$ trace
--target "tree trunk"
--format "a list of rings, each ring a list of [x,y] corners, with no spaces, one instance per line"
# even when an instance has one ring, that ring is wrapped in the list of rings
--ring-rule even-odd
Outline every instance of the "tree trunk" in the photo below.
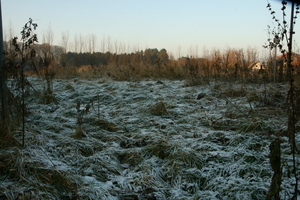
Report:
[[[2,130],[0,134],[3,136],[6,136],[10,134],[9,123],[8,107],[7,98],[7,94],[6,75],[5,70],[3,65],[4,55],[3,36],[2,17],[1,0],[0,2],[0,46],[0,83],[1,89],[0,87],[1,103],[1,109],[2,124],[0,125],[4,126],[0,128],[2,128]]]

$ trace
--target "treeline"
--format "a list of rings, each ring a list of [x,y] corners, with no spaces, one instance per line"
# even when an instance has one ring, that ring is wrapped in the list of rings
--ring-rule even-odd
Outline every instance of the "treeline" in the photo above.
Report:
[[[65,67],[66,65],[79,67],[83,65],[89,65],[93,67],[105,66],[112,65],[120,66],[121,65],[140,65],[140,64],[153,66],[156,65],[161,65],[165,64],[169,62],[169,56],[166,50],[164,49],[159,50],[155,49],[147,49],[144,51],[139,51],[132,53],[127,53],[119,54],[107,52],[105,53],[96,52],[92,53],[84,52],[86,53],[78,53],[70,52],[61,54],[59,62]]]
[[[66,52],[64,48],[59,46],[55,46],[45,43],[43,44],[34,44],[36,55],[32,62],[28,64],[29,68],[35,65],[35,69],[40,70],[47,68],[47,71],[52,70],[52,74],[58,75],[63,71],[62,75],[75,76],[79,72],[83,72],[99,77],[108,76],[116,80],[134,80],[146,78],[159,78],[182,79],[188,79],[193,84],[197,84],[215,79],[233,80],[254,81],[260,80],[269,81],[277,80],[282,81],[286,80],[285,75],[286,74],[283,60],[277,60],[277,70],[274,70],[274,62],[275,58],[271,56],[267,58],[262,62],[259,62],[258,51],[251,49],[228,49],[224,51],[217,50],[205,51],[201,58],[196,55],[181,57],[175,60],[172,55],[170,56],[166,49],[159,50],[155,48],[142,50],[130,53],[92,52],[84,52],[80,53],[72,52]],[[6,42],[5,45],[7,56],[12,55],[14,50],[9,42]]]

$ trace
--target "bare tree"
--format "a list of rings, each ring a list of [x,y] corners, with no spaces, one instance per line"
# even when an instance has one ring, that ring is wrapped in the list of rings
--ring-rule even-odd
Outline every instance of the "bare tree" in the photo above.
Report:
[[[97,45],[96,41],[97,41],[96,35],[92,34],[88,35],[88,52],[91,53],[95,53],[96,47],[96,43]]]
[[[119,48],[118,42],[116,39],[114,42],[114,53],[117,54],[118,54],[118,49],[119,51],[118,47]]]
[[[177,58],[180,58],[181,56],[181,46],[179,45],[177,49]]]
[[[79,53],[83,53],[85,50],[85,42],[83,41],[85,41],[83,36],[80,34],[79,37]]]
[[[227,50],[223,53],[223,65],[224,65],[223,67],[225,76],[226,75],[230,74],[229,73],[230,57],[231,52],[229,49]]]
[[[106,43],[105,39],[105,35],[103,35],[103,37],[101,41],[100,50],[102,53],[105,53],[106,49],[106,45],[105,41]]]
[[[95,52],[96,46],[96,36],[93,34],[92,34],[88,36],[88,54],[89,52],[88,56],[89,64],[90,64],[92,68],[94,68],[96,64],[96,56]]]
[[[60,64],[64,67],[68,66],[67,65],[67,53],[69,45],[69,32],[62,32],[61,43],[62,49],[63,47],[63,52],[60,56]]]
[[[49,103],[53,102],[54,98],[53,93],[52,82],[55,75],[55,69],[53,68],[55,63],[55,57],[52,46],[54,38],[54,35],[52,29],[51,24],[49,24],[48,29],[44,32],[43,39],[43,44],[38,46],[37,45],[37,50],[39,57],[39,67],[41,70],[41,74],[46,81],[46,86],[44,90],[43,98],[45,101],[45,103]]]
[[[68,31],[66,32],[62,32],[61,43],[62,48],[63,46],[64,52],[65,54],[68,50],[69,46],[69,32]]]
[[[113,51],[112,50],[111,38],[109,35],[107,38],[107,51],[109,52]]]
[[[13,30],[13,25],[11,21],[10,20],[7,28],[5,32],[4,33],[4,48],[7,53],[7,51],[11,52],[13,49],[12,40],[16,34],[15,33],[14,28]]]
[[[79,40],[77,34],[75,34],[73,44],[73,50],[75,53],[79,53]]]
[[[48,43],[50,46],[53,45],[54,38],[54,34],[52,29],[51,22],[48,26],[48,27],[44,32],[42,40],[43,43]]]
[[[237,60],[236,65],[237,63],[236,68],[236,74],[238,69],[238,72],[239,70],[241,76],[245,78],[247,78],[249,73],[248,66],[246,58],[246,56],[243,49],[241,49],[236,51],[235,50],[236,62]]]
[[[80,54],[79,56],[80,48],[80,41],[78,36],[77,33],[74,37],[73,48],[74,53],[75,51],[74,60],[74,64],[76,67],[80,67],[81,63]]]
[[[212,53],[212,72],[213,72],[215,77],[219,77],[221,72],[222,62],[222,58],[221,54],[219,50],[214,50]]]

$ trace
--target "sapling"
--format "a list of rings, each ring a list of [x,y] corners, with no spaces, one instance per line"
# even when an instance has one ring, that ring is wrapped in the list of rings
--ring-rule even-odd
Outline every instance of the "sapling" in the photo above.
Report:
[[[22,106],[18,109],[22,112],[15,115],[22,115],[22,132],[23,134],[22,143],[24,147],[25,129],[25,118],[26,110],[25,99],[26,91],[28,87],[32,87],[25,75],[24,72],[26,66],[36,55],[35,49],[33,47],[38,40],[37,35],[32,32],[37,28],[37,24],[33,22],[30,17],[29,20],[24,26],[21,32],[21,38],[19,43],[18,37],[13,37],[10,44],[14,47],[14,51],[9,54],[6,54],[4,62],[4,73],[8,75],[13,78],[16,94],[11,96],[21,102],[18,104]]]
[[[282,21],[276,18],[275,11],[271,7],[271,3],[268,3],[267,7],[269,11],[277,25],[277,30],[272,32],[274,36],[274,40],[269,39],[269,45],[265,46],[271,48],[278,47],[284,58],[287,64],[287,76],[290,81],[290,88],[287,95],[288,109],[288,131],[289,141],[293,158],[293,168],[295,180],[295,189],[293,199],[297,199],[298,187],[297,166],[295,155],[297,152],[295,137],[296,130],[295,126],[297,122],[296,117],[296,110],[295,93],[296,91],[294,85],[294,68],[292,64],[292,49],[293,35],[295,34],[294,30],[295,20],[299,11],[299,3],[295,4],[293,1],[291,4],[291,10],[290,23],[289,26],[286,17],[287,1],[283,0],[282,3],[282,9],[281,7],[283,17]],[[284,42],[288,43],[287,44],[287,50],[285,49]]]

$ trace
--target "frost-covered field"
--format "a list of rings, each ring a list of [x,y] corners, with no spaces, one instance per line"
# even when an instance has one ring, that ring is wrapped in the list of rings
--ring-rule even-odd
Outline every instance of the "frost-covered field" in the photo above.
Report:
[[[286,128],[287,116],[283,107],[287,87],[279,84],[263,85],[252,84],[252,85],[217,83],[202,86],[184,87],[184,81],[157,81],[123,82],[92,80],[72,80],[55,80],[53,87],[57,102],[47,105],[39,103],[37,97],[33,95],[27,99],[28,114],[26,126],[25,149],[13,147],[1,151],[0,157],[7,169],[1,168],[0,187],[0,199],[17,199],[86,199],[132,200],[137,199],[159,200],[170,199],[246,199],[264,199],[273,174],[269,162],[269,144],[276,136],[275,132],[282,134]],[[283,180],[281,194],[282,200],[291,198],[293,187],[293,174],[288,179],[288,174],[292,170],[287,138],[282,136],[283,158]],[[77,128],[78,102],[80,102],[80,110],[89,110],[83,116],[82,122],[83,138],[77,140],[74,136]],[[41,85],[36,77],[31,79],[33,85]],[[17,136],[21,141],[21,132]]]

